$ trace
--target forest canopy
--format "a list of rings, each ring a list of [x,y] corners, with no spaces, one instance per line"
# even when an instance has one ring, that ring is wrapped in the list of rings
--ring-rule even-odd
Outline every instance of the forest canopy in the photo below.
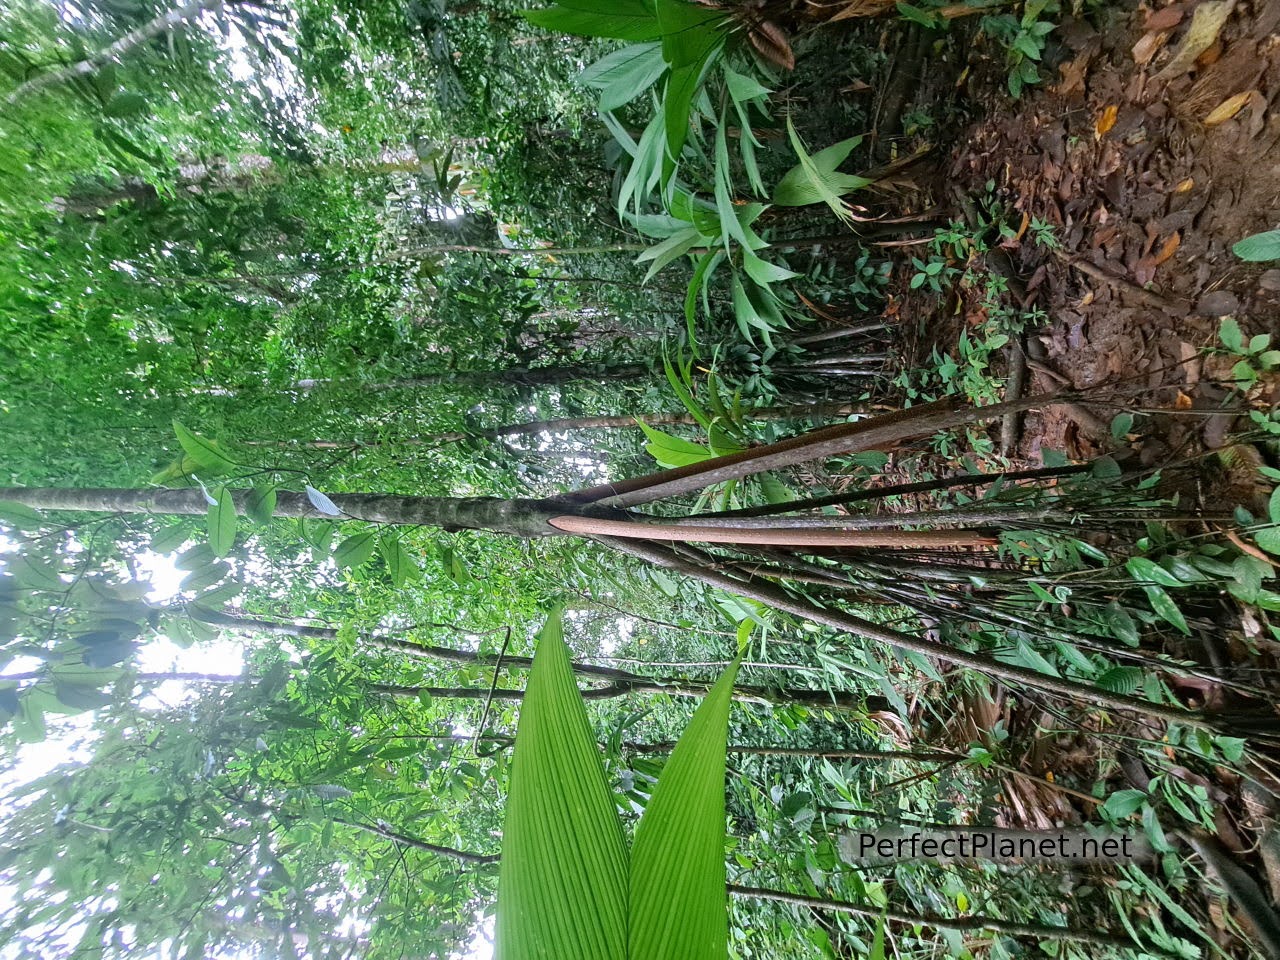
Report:
[[[1280,620],[1280,420],[1280,282],[1276,6],[1259,2],[738,2],[734,0],[390,0],[9,0],[0,24],[0,958],[672,960],[928,957],[1280,957]],[[919,853],[924,838],[1003,838],[1013,856]]]

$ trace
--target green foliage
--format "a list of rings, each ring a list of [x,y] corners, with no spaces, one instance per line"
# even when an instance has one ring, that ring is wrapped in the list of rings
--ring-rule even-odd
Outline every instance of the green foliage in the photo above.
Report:
[[[826,204],[842,221],[851,222],[851,213],[841,197],[874,182],[868,178],[839,173],[837,169],[861,142],[861,137],[852,137],[826,148],[811,156],[807,153],[788,115],[787,130],[791,145],[800,161],[796,166],[786,173],[774,189],[773,201],[784,206],[802,206],[821,202]]]
[[[516,738],[505,824],[497,925],[497,960],[632,958],[639,960],[717,960],[727,949],[724,846],[724,786],[727,726],[736,661],[700,706],[664,769],[637,828],[630,858],[561,635],[561,611],[555,611],[541,633]]]
[[[1053,23],[1041,19],[1042,15],[1058,13],[1059,7],[1057,0],[1030,0],[1024,5],[1021,19],[1009,14],[987,15],[982,20],[983,30],[1005,47],[1008,69],[1007,81],[1009,93],[1014,99],[1018,99],[1026,86],[1038,83],[1042,79],[1037,65],[1043,57],[1048,35],[1056,28]]]
[[[1280,230],[1273,230],[1255,234],[1245,238],[1234,244],[1232,249],[1236,256],[1244,260],[1258,262],[1280,259]]]

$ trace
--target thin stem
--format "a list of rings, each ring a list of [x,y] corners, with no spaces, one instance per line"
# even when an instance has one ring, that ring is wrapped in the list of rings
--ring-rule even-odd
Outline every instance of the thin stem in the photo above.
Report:
[[[914,652],[1000,679],[1061,696],[1086,704],[1094,704],[1211,730],[1218,730],[1214,719],[1206,715],[1103,690],[1095,686],[1004,663],[983,654],[966,652],[934,641],[889,629],[839,610],[820,607],[809,601],[795,597],[771,583],[754,583],[729,576],[682,558],[672,548],[646,542],[600,536],[601,542],[617,551],[678,572],[717,588],[757,601],[794,616],[888,646]]]

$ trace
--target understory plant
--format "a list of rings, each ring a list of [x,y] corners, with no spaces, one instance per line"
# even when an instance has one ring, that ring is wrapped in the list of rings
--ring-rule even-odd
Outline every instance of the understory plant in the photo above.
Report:
[[[663,769],[629,846],[571,664],[558,610],[551,614],[540,636],[522,708],[514,748],[504,830],[496,926],[496,960],[721,960],[728,955],[728,928],[724,845],[726,745],[729,713],[738,661],[726,670],[699,707]]]
[[[788,325],[789,297],[775,286],[800,274],[761,254],[771,245],[754,227],[767,205],[739,199],[729,145],[729,128],[737,125],[737,159],[751,194],[786,207],[825,203],[846,223],[853,217],[842,197],[871,183],[870,179],[837,171],[861,138],[848,139],[811,155],[787,117],[788,138],[799,162],[779,180],[770,196],[762,177],[756,154],[762,144],[753,127],[772,121],[768,103],[770,67],[739,49],[754,28],[727,9],[672,0],[630,0],[622,5],[595,0],[524,12],[534,24],[577,35],[632,41],[586,69],[579,80],[599,92],[602,119],[630,161],[615,203],[619,218],[656,242],[638,258],[650,264],[646,279],[683,257],[692,257],[693,273],[684,304],[689,341],[696,351],[695,321],[699,298],[709,314],[708,287],[721,266],[728,266],[734,318],[746,342],[771,345],[771,333]],[[653,98],[654,112],[638,140],[612,114],[645,94]],[[709,122],[714,132],[704,137],[703,122]],[[776,67],[794,65],[784,58]]]

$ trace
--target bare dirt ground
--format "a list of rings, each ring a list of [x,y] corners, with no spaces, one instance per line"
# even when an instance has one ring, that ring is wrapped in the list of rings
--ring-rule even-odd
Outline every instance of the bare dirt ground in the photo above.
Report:
[[[1211,2],[1141,7],[1117,20],[1103,33],[1082,22],[1068,22],[1057,31],[1063,43],[1057,81],[1012,110],[992,103],[985,118],[970,127],[949,159],[946,178],[961,190],[978,194],[989,180],[1016,210],[1056,225],[1062,247],[1056,256],[1026,241],[1006,250],[1028,293],[1051,317],[1047,329],[1034,333],[1043,350],[1030,343],[1030,390],[1050,390],[1061,378],[1077,389],[1122,382],[1146,385],[1160,405],[1186,404],[1179,391],[1200,406],[1217,406],[1225,391],[1213,383],[1229,377],[1230,363],[1201,360],[1201,349],[1215,345],[1221,316],[1232,315],[1248,333],[1280,332],[1280,270],[1242,262],[1231,253],[1232,244],[1249,234],[1277,227],[1280,214],[1280,1]],[[1027,422],[1020,452],[1035,460],[1041,445],[1088,456],[1107,443],[1092,424],[1059,413]],[[1152,461],[1193,442],[1219,447],[1229,424],[1218,418],[1194,417],[1163,425],[1166,436],[1148,437],[1144,457]]]

